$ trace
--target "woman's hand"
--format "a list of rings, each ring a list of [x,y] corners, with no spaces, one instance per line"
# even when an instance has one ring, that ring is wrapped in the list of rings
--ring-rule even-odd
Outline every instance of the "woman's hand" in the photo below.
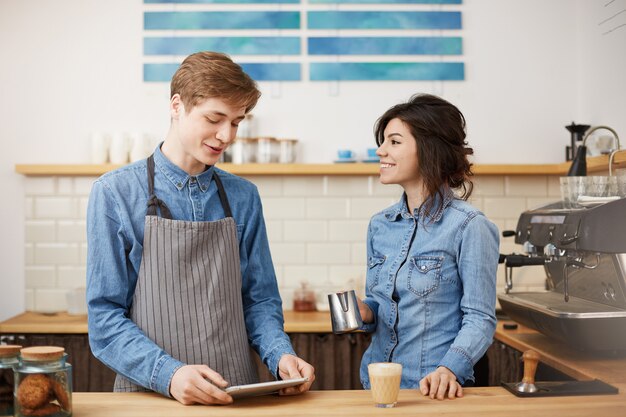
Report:
[[[446,396],[450,399],[463,396],[462,388],[460,384],[457,382],[455,374],[446,367],[440,366],[434,371],[424,377],[420,382],[420,391],[424,396],[428,396],[432,399],[436,398],[442,401]]]
[[[174,374],[170,383],[170,394],[177,400],[184,405],[199,404],[229,404],[233,402],[232,397],[223,391],[228,384],[220,374],[205,365],[186,365],[178,369]]]
[[[371,323],[375,320],[374,319],[373,313],[369,306],[363,302],[357,297],[356,299],[358,304],[359,312],[364,323]]]

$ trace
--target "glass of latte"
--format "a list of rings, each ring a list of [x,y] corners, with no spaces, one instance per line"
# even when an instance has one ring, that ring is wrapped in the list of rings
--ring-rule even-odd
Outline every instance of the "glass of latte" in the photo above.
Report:
[[[373,363],[368,365],[368,371],[372,394],[376,407],[387,408],[396,406],[401,381],[402,371],[402,365],[397,363],[381,362],[383,363]]]

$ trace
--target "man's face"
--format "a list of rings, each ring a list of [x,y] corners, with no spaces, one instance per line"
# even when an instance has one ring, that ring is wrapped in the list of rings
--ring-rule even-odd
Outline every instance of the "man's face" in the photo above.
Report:
[[[179,96],[175,95],[171,98],[170,109],[176,136],[186,164],[197,165],[214,165],[218,160],[220,156],[234,140],[236,136],[238,125],[245,117],[245,107],[236,108],[217,98],[210,98],[200,102],[190,109],[186,109]]]

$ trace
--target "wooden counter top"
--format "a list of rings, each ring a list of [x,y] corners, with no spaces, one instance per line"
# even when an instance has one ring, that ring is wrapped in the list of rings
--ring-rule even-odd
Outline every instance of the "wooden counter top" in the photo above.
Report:
[[[46,314],[31,312],[26,312],[21,314],[0,323],[0,333],[23,333],[62,334],[86,334],[88,330],[87,327],[87,315],[81,315],[77,316],[64,313]],[[330,333],[332,329],[329,312],[306,312],[284,311],[285,323],[285,331],[291,333]]]
[[[49,314],[30,312],[25,312],[0,323],[0,333],[15,333],[29,334],[33,333],[50,334],[87,334],[87,315],[70,315],[64,312]]]
[[[596,352],[592,353],[577,350],[565,344],[550,338],[534,330],[521,325],[515,330],[505,330],[503,326],[505,322],[498,322],[495,337],[494,338],[522,352],[532,348],[541,355],[540,361],[578,380],[600,379],[608,383],[626,383],[626,354],[616,355],[601,354]]]
[[[219,167],[224,170],[237,175],[261,175],[265,176],[304,175],[361,175],[365,176],[378,175],[379,167],[377,163],[305,164],[281,164],[277,163],[263,164],[242,164],[220,163]],[[89,164],[16,164],[15,172],[28,176],[99,176],[121,166],[112,164],[93,165]],[[556,164],[477,164],[473,166],[473,170],[476,175],[565,175],[569,169],[570,161]],[[588,173],[608,171],[608,156],[587,157]],[[626,152],[616,154],[614,161],[614,168],[626,167]]]
[[[154,393],[75,393],[73,399],[73,415],[84,417],[128,417],[149,416],[153,417],[190,416],[210,416],[214,417],[229,416],[357,416],[361,417],[390,415],[397,416],[477,416],[528,417],[533,416],[566,417],[595,415],[604,417],[623,416],[626,403],[626,384],[620,384],[618,395],[533,398],[519,398],[499,387],[465,389],[463,398],[439,401],[424,397],[415,390],[401,390],[398,405],[393,409],[374,408],[369,391],[311,391],[300,396],[286,397],[268,396],[237,400],[234,404],[227,406],[185,406]]]

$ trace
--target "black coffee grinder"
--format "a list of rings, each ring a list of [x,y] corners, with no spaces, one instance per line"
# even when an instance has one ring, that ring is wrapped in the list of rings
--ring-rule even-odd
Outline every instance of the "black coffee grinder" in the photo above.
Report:
[[[579,145],[581,145],[585,133],[590,127],[590,125],[576,124],[573,122],[569,125],[564,127],[570,132],[571,136],[571,145],[566,147],[566,161],[570,161],[575,158],[578,146],[576,143],[581,142]]]

